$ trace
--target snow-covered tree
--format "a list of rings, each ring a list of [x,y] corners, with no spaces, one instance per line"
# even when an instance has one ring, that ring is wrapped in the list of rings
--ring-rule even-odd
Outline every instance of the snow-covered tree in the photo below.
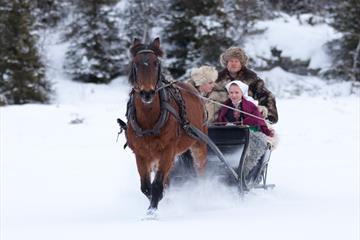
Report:
[[[179,77],[183,75],[194,66],[206,64],[214,65],[218,65],[219,56],[224,49],[232,45],[233,41],[229,36],[227,32],[229,23],[226,17],[223,6],[223,1],[219,0],[201,0],[197,1],[185,0],[171,0],[169,10],[170,13],[167,18],[167,24],[163,33],[166,41],[169,46],[167,50],[167,55],[170,59],[169,70],[175,77]]]
[[[124,8],[124,12],[122,13],[124,25],[124,30],[129,47],[135,38],[141,39],[148,42],[157,37],[158,32],[157,30],[162,28],[163,19],[166,14],[168,0],[160,0],[156,1],[146,0],[129,0]]]
[[[36,45],[36,37],[32,30],[34,23],[34,19],[30,12],[30,0],[0,0],[0,90],[0,102],[11,104],[22,104],[32,102],[48,102],[51,91],[50,83],[45,78],[45,69]]]
[[[332,26],[337,30],[343,34],[342,38],[334,41],[330,45],[330,52],[334,58],[333,64],[334,63],[333,70],[327,72],[331,76],[336,75],[344,77],[346,79],[360,81],[360,23],[358,19],[360,15],[360,1],[356,0],[348,0],[346,1],[339,1],[337,7],[332,9],[333,11],[334,20]]]
[[[229,23],[230,23],[228,27],[231,38],[238,44],[243,44],[245,37],[251,34],[261,33],[262,32],[255,28],[255,23],[259,20],[265,19],[270,17],[269,5],[267,1],[251,0],[225,0],[224,3],[225,12],[227,13],[227,19]]]
[[[118,0],[76,0],[73,20],[69,27],[69,31],[67,35],[70,40],[70,46],[66,54],[66,63],[64,67],[69,74],[71,74],[73,79],[77,81],[99,83],[107,83],[120,74],[125,74],[127,70],[127,60],[124,53],[127,51],[124,40],[120,38],[117,24],[118,18],[117,14],[113,9]]]
[[[272,6],[275,10],[283,11],[291,15],[295,15],[307,13],[313,13],[317,14],[325,12],[323,11],[335,0],[268,0],[268,1]]]
[[[36,20],[36,28],[42,28],[55,27],[61,20],[67,16],[69,5],[71,4],[70,0],[33,0],[31,2],[32,14],[35,16]]]

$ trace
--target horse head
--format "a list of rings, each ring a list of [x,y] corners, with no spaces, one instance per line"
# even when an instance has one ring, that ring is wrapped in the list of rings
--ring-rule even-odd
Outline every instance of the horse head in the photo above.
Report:
[[[163,52],[160,48],[160,39],[158,38],[154,39],[152,43],[148,44],[144,44],[139,40],[135,38],[131,47],[130,50],[132,56],[131,69],[129,77],[129,81],[133,88],[135,92],[139,93],[140,96],[143,103],[150,104],[153,100],[158,88],[159,88],[161,75],[161,66],[159,57],[162,57]]]

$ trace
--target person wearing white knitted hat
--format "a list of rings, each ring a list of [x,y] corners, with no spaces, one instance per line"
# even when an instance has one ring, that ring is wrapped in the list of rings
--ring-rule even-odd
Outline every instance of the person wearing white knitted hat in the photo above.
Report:
[[[218,76],[218,74],[217,70],[213,67],[204,65],[198,68],[193,68],[191,72],[191,78],[188,82],[198,89],[201,95],[206,96],[212,91],[215,85],[215,82]]]
[[[218,73],[215,67],[205,65],[198,68],[193,68],[191,72],[191,78],[187,82],[194,86],[198,91],[200,95],[204,97],[208,97],[211,92],[213,91],[215,84],[215,82],[218,76]],[[215,111],[214,104],[208,101],[204,102],[207,113],[208,118],[208,122],[213,122],[215,119]]]

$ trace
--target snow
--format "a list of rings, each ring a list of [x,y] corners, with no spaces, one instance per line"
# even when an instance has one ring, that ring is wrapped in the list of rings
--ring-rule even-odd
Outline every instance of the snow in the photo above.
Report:
[[[340,37],[340,34],[336,32],[333,28],[324,23],[312,26],[305,22],[301,21],[294,16],[283,15],[279,18],[272,21],[260,21],[254,26],[257,28],[266,30],[260,39],[257,35],[248,38],[244,47],[249,55],[254,57],[259,56],[266,58],[270,58],[271,54],[270,50],[272,46],[282,51],[282,56],[287,57],[291,56],[291,58],[305,60],[311,59],[309,67],[314,69],[319,68],[328,68],[331,62],[329,57],[325,53],[324,44],[327,42]]]
[[[129,89],[124,76],[107,85],[83,84],[71,81],[61,68],[66,45],[53,43],[48,48],[49,79],[53,80],[56,93],[51,105],[28,104],[21,106],[0,107],[1,209],[1,240],[35,239],[39,240],[74,239],[190,239],[225,239],[239,237],[246,239],[350,239],[359,239],[359,205],[360,113],[360,96],[349,94],[347,83],[328,84],[315,77],[301,77],[276,69],[260,74],[266,78],[266,83],[275,92],[279,114],[279,122],[275,127],[280,137],[280,144],[272,153],[267,182],[277,184],[273,190],[253,190],[241,199],[235,189],[221,184],[215,179],[201,179],[168,189],[159,206],[159,221],[142,221],[149,203],[140,190],[139,180],[133,153],[128,148],[124,150],[124,135],[120,135],[118,144],[116,140],[118,129],[116,118],[124,118]],[[318,51],[322,41],[314,39],[311,45],[303,45],[303,53],[292,52],[294,57],[307,56],[310,52]],[[274,42],[264,40],[263,45],[270,45]],[[300,31],[304,26],[291,25]]]
[[[264,81],[267,87],[273,92],[276,97],[281,98],[293,98],[299,96],[320,96],[329,97],[346,96],[351,95],[353,90],[351,82],[337,82],[335,81],[327,83],[315,76],[301,76],[291,73],[284,71],[281,67],[276,67],[269,71],[259,72],[259,74]]]
[[[160,206],[160,221],[141,221],[148,204],[146,199],[139,190],[139,183],[133,155],[129,149],[123,150],[124,139],[121,135],[119,143],[115,143],[117,128],[115,118],[124,115],[125,106],[126,92],[121,85],[108,86],[108,91],[96,90],[91,94],[83,94],[83,103],[71,105],[63,104],[45,106],[39,105],[13,106],[1,108],[1,156],[4,239],[115,239],[127,236],[133,238],[164,239],[171,235],[173,240],[197,236],[208,239],[216,239],[221,236],[235,236],[239,234],[244,237],[276,239],[340,239],[357,239],[359,219],[359,136],[359,97],[341,97],[332,99],[301,97],[293,99],[281,99],[278,103],[280,118],[277,130],[281,138],[280,146],[273,153],[269,170],[269,182],[277,184],[276,188],[270,191],[256,190],[240,199],[236,190],[220,184],[215,180],[201,180],[168,191]],[[83,124],[69,124],[78,115],[85,119]],[[84,102],[92,102],[93,98],[98,100],[98,104]],[[112,104],[108,92],[112,93]]]

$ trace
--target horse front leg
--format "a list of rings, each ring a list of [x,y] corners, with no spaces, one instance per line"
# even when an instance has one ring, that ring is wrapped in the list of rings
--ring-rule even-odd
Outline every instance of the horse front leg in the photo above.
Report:
[[[174,149],[169,149],[171,150],[163,151],[163,152],[159,162],[158,169],[155,175],[154,181],[152,182],[151,187],[151,197],[149,209],[148,208],[149,212],[156,211],[158,207],[158,204],[163,197],[163,193],[165,184],[167,182],[169,173],[171,169],[175,155],[174,153]]]
[[[150,205],[148,210],[153,211],[157,210],[158,206],[158,204],[163,197],[164,181],[164,174],[160,171],[158,171],[155,176],[154,180],[151,185],[151,194]]]
[[[136,159],[137,167],[140,177],[141,190],[144,195],[150,200],[151,198],[151,189],[150,170],[148,161],[146,161],[146,159],[140,156],[136,156]]]

